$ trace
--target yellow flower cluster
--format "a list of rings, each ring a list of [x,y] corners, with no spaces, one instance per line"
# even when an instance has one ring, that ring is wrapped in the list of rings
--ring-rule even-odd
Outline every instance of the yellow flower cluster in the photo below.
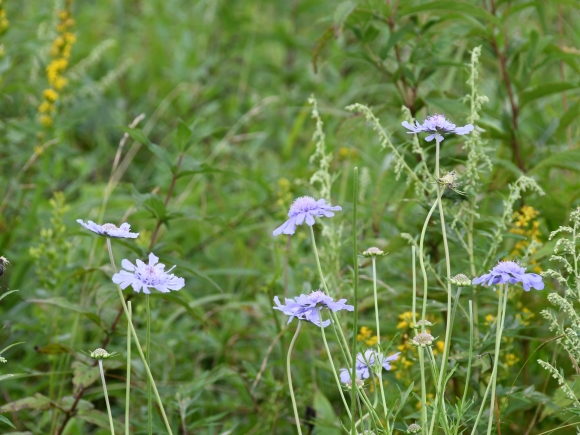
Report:
[[[525,255],[526,251],[532,240],[538,242],[540,241],[541,233],[539,229],[539,221],[536,219],[539,214],[537,210],[530,206],[525,205],[518,211],[514,212],[513,217],[513,226],[510,230],[510,233],[519,235],[524,237],[526,239],[518,240],[510,254],[512,258]],[[531,263],[534,267],[534,271],[538,273],[542,271],[541,270],[534,259]],[[532,250],[532,255],[536,250]]]
[[[46,71],[49,88],[43,91],[42,101],[38,108],[40,116],[40,121],[44,126],[48,127],[52,125],[56,108],[55,104],[59,97],[58,91],[61,91],[68,83],[67,79],[63,76],[68,64],[73,44],[76,42],[75,34],[70,31],[75,23],[71,16],[70,7],[70,2],[67,2],[66,9],[60,12],[58,16],[59,20],[57,27],[57,36],[53,42],[51,48],[50,53],[52,60],[46,68]]]
[[[506,355],[506,362],[507,366],[512,366],[516,364],[520,360],[515,354],[511,353],[510,353]]]
[[[397,325],[397,329],[407,329],[413,326],[412,324],[413,314],[411,311],[407,311],[398,316],[399,318],[399,322]],[[417,316],[415,317],[419,318],[421,317]]]
[[[10,23],[8,19],[7,18],[6,12],[3,5],[3,0],[0,0],[0,36],[2,36],[6,31]],[[0,43],[0,58],[3,57],[4,53],[4,45]]]
[[[372,330],[366,326],[362,326],[360,329],[359,334],[357,334],[357,340],[360,341],[364,342],[367,346],[373,346],[377,344],[378,342],[378,338],[376,335],[372,336]]]

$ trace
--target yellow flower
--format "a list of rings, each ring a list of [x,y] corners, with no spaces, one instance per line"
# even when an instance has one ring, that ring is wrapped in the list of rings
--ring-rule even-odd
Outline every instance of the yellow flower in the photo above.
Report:
[[[485,318],[486,321],[485,324],[486,325],[488,326],[492,324],[494,320],[494,316],[490,314],[487,314]]]
[[[428,393],[427,395],[426,393],[426,399],[427,405],[434,397],[434,395],[432,393]],[[422,402],[418,402],[416,405],[417,410],[422,408]]]
[[[54,102],[57,101],[58,97],[58,96],[57,92],[52,89],[48,88],[50,89],[46,89],[43,91],[43,95],[46,100],[50,102]]]
[[[433,354],[443,353],[445,345],[443,341],[439,340],[435,343],[435,347],[433,350]]]
[[[370,337],[372,333],[372,330],[369,328],[365,326],[362,326],[359,331],[359,333],[357,336],[357,340],[360,341],[364,341]]]
[[[515,354],[511,353],[506,356],[506,363],[508,366],[512,366],[519,362],[519,359]]]
[[[398,316],[399,320],[399,322],[397,325],[397,329],[406,329],[412,326],[412,322],[413,316],[412,312],[408,311],[407,311]]]
[[[368,346],[373,346],[377,344],[378,342],[378,338],[376,335],[369,338],[369,339],[365,341],[365,344]]]
[[[41,115],[40,118],[40,122],[41,122],[43,126],[48,127],[52,126],[52,124],[53,122],[51,117],[47,115]]]

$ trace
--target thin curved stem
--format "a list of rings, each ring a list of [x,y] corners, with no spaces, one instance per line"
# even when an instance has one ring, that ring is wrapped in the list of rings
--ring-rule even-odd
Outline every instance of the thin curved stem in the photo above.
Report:
[[[379,315],[378,304],[377,283],[376,262],[376,258],[372,256],[373,287],[375,308],[375,315],[377,336],[378,348],[378,353],[381,354],[381,347]],[[384,418],[386,419],[388,430],[390,425],[388,419],[388,408],[387,408],[385,395],[382,377],[382,372],[379,372],[378,378],[382,401],[383,403]]]
[[[353,232],[352,236],[353,246],[353,270],[354,274],[353,279],[354,304],[353,329],[352,362],[353,360],[351,378],[355,386],[357,377],[356,372],[356,350],[358,311],[358,261],[357,238],[357,212],[358,190],[358,168],[354,167],[353,194],[353,211],[352,220]],[[354,417],[351,421],[351,434],[356,435],[355,420]],[[351,397],[351,409],[354,416],[355,404],[355,393]]]
[[[131,385],[130,381],[131,375],[131,334],[130,327],[128,324],[127,331],[127,363],[126,386],[126,399],[125,422],[125,435],[130,435],[130,397]],[[128,320],[129,324],[132,320],[132,310],[131,301],[127,302],[129,315]]]
[[[291,370],[291,354],[298,336],[301,328],[302,323],[299,319],[298,326],[289,346],[287,357],[287,373],[289,386],[289,390],[292,402],[293,409],[296,422],[297,430],[299,435],[302,435],[300,421],[294,393],[293,388]]]
[[[150,295],[146,293],[145,297],[146,309],[146,340],[145,347],[147,363],[151,368],[151,362],[150,364],[151,356],[151,322],[150,299]],[[152,388],[151,383],[149,379],[147,379],[147,393],[148,425],[148,431],[149,435],[153,435],[153,419],[152,396]]]
[[[322,269],[318,252],[315,239],[313,228],[312,226],[309,226],[310,230],[313,247],[314,252],[317,266],[322,284],[325,290],[326,294],[330,295],[329,294],[329,290],[326,283]]]
[[[107,391],[102,360],[98,360],[98,363],[103,386],[104,393],[106,404],[111,431],[111,435],[115,435],[114,429],[114,425],[111,410]]]
[[[124,297],[121,289],[119,285],[117,285],[118,292],[123,308],[126,317],[127,317],[129,326],[139,354],[149,379],[150,379],[153,389],[155,395],[167,430],[170,435],[173,435],[170,425],[154,380],[137,335],[131,320],[131,315],[128,310],[127,304]],[[110,260],[114,270],[116,270],[110,239],[107,237],[107,244]]]

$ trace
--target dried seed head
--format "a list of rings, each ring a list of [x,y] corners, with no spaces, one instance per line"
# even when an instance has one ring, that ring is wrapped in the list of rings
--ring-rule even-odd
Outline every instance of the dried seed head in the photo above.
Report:
[[[471,281],[466,275],[462,274],[457,274],[457,275],[451,278],[450,281],[451,283],[460,287],[465,287],[473,285]]]

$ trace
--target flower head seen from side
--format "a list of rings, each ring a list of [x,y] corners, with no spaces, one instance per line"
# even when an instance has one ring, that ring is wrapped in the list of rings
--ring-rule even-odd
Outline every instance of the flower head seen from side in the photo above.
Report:
[[[529,291],[531,287],[541,291],[544,287],[544,284],[540,275],[533,273],[526,273],[526,269],[513,261],[501,261],[488,273],[476,278],[471,282],[475,285],[485,285],[487,286],[501,284],[515,284],[519,282],[523,285],[525,291]]]
[[[136,259],[136,266],[126,259],[121,262],[124,269],[112,276],[112,281],[120,286],[123,290],[129,286],[132,286],[134,291],[139,292],[143,289],[144,294],[150,294],[149,288],[151,287],[163,293],[167,293],[172,290],[176,291],[184,287],[184,279],[169,273],[173,268],[165,272],[165,265],[158,262],[159,258],[152,253],[149,253],[149,264],[145,264],[142,260]]]
[[[390,362],[397,360],[399,358],[400,352],[394,354],[386,357],[381,353],[369,349],[363,353],[358,353],[357,355],[355,368],[358,379],[365,379],[369,378],[372,372],[381,367],[388,371],[392,368]],[[351,381],[351,370],[343,368],[340,373],[340,382],[347,383]]]
[[[469,133],[474,130],[473,125],[469,124],[459,127],[447,120],[444,115],[436,114],[426,118],[423,124],[419,124],[416,120],[414,125],[406,121],[402,122],[402,125],[409,130],[408,134],[417,134],[423,132],[432,133],[424,139],[429,142],[436,138],[440,141],[444,140],[443,133],[451,133],[459,135],[464,135]]]
[[[295,317],[299,319],[308,321],[320,327],[320,310],[325,307],[334,312],[342,310],[353,311],[355,307],[346,304],[346,299],[341,299],[335,302],[332,298],[321,291],[322,290],[318,290],[306,295],[303,294],[293,299],[285,299],[286,306],[281,304],[277,295],[273,300],[277,305],[273,308],[282,312],[290,317],[287,323],[290,323]],[[326,320],[321,323],[324,328],[330,325],[330,320]]]
[[[277,236],[281,234],[286,234],[290,235],[294,234],[297,225],[302,225],[305,221],[308,226],[314,225],[315,221],[314,217],[333,217],[334,215],[333,211],[339,211],[343,209],[339,206],[332,206],[323,199],[315,200],[314,198],[307,196],[296,198],[288,213],[289,219],[283,224],[275,230],[273,231],[273,235]]]
[[[106,223],[102,225],[99,225],[90,220],[86,223],[82,220],[78,218],[77,222],[87,229],[99,235],[100,235],[112,238],[137,238],[139,235],[139,233],[134,233],[130,232],[130,225],[127,223],[123,223],[119,228],[115,225],[110,223]]]

